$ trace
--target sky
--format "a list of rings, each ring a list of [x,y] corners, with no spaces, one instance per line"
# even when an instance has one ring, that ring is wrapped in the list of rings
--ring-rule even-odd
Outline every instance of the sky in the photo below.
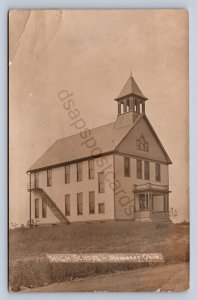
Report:
[[[169,168],[170,176],[170,207],[177,211],[177,215],[173,217],[173,221],[178,222],[188,219],[189,200],[188,195],[189,191],[188,124],[188,18],[186,10],[164,10],[48,10],[22,11],[12,10],[9,16],[9,105],[10,109],[9,118],[10,128],[9,139],[10,143],[9,152],[10,189],[9,210],[10,222],[19,224],[25,223],[29,217],[29,196],[27,190],[28,177],[25,171],[58,139],[78,132],[72,125],[58,98],[58,93],[64,89],[73,94],[72,98],[89,128],[97,127],[115,121],[117,113],[117,106],[114,100],[119,94],[131,72],[142,92],[149,99],[146,103],[146,113],[173,163]]]

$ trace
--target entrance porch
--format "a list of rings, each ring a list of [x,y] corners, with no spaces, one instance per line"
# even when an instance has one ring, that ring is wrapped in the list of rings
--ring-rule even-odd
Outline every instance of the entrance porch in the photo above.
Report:
[[[135,205],[134,216],[136,221],[161,221],[168,222],[170,221],[169,216],[169,193],[170,193],[169,189],[167,185],[159,185],[148,183],[147,184],[139,185],[134,185],[134,190],[133,190],[135,197]]]

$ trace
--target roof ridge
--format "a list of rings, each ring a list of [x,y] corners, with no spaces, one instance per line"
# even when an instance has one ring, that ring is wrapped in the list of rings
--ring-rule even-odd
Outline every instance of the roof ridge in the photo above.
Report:
[[[88,129],[87,127],[87,130],[93,131],[92,130],[100,128],[106,126],[111,125],[116,122],[114,121],[115,122],[108,123],[100,126]],[[81,132],[79,132],[74,134],[73,134],[60,138],[56,140],[56,142],[61,140],[67,138],[79,135]]]
[[[118,144],[115,149],[115,151],[125,137],[127,136],[131,129],[132,130],[134,128],[137,123],[143,116],[141,113],[137,118],[131,125],[132,126],[126,126],[124,127],[129,127],[128,131],[127,131]]]

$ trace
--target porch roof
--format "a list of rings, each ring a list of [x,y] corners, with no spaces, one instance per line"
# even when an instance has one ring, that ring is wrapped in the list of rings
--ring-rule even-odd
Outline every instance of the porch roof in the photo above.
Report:
[[[172,191],[169,191],[169,186],[167,185],[161,185],[149,183],[145,183],[145,184],[138,185],[134,185],[133,193],[134,191],[134,193],[147,192],[154,192],[165,193],[169,193]]]

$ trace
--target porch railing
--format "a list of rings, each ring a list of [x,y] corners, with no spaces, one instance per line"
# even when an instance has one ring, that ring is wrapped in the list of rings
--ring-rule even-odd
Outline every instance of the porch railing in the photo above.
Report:
[[[32,181],[31,183],[27,183],[27,191],[30,191],[34,189],[39,188],[38,184],[36,182]]]

